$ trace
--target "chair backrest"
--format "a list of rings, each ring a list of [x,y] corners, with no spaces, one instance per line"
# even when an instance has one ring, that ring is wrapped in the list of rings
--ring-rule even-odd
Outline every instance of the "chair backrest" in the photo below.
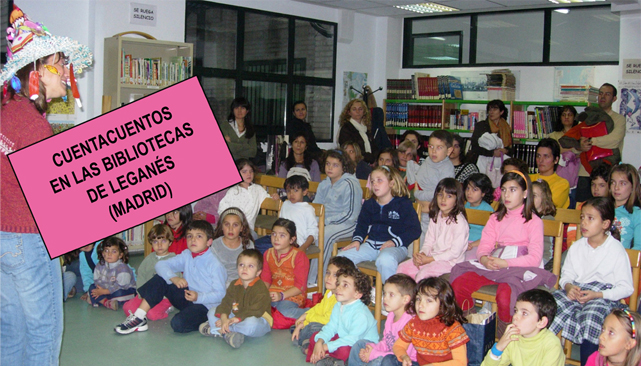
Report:
[[[264,199],[260,207],[261,211],[267,211],[262,214],[269,214],[269,211],[276,212],[277,217],[279,213],[283,202],[280,200],[274,200],[273,198],[267,197],[269,198]]]
[[[566,209],[558,208],[555,216],[555,220],[563,222],[565,224],[572,224],[576,225],[576,231],[575,229],[576,236],[575,240],[580,239],[582,235],[580,230],[581,218],[580,220],[581,210],[579,209]]]
[[[638,307],[639,287],[639,278],[641,271],[641,251],[630,249],[625,249],[629,257],[632,270],[633,285],[634,291],[630,298],[630,302],[629,306],[632,311],[637,311]]]
[[[277,176],[262,174],[255,176],[254,181],[255,183],[263,186],[267,189],[269,194],[277,193],[277,190],[283,188],[285,179]]]
[[[544,227],[544,236],[554,237],[553,267],[552,272],[558,277],[554,288],[558,288],[558,284],[560,279],[561,263],[562,250],[563,240],[563,222],[555,220],[542,220]]]
[[[468,224],[471,224],[485,226],[490,217],[493,212],[468,208],[466,208],[466,213]]]
[[[319,218],[318,225],[319,230],[318,241],[318,246],[321,250],[321,253],[323,253],[324,237],[325,218],[324,211],[324,205],[316,203],[310,203],[315,210],[315,215]]]

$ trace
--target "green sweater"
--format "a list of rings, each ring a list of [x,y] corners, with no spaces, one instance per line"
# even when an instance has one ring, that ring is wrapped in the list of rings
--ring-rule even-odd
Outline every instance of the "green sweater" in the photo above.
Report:
[[[255,157],[257,152],[257,146],[255,133],[251,138],[247,139],[244,135],[239,138],[229,121],[221,121],[219,124],[223,136],[228,136],[230,140],[226,142],[235,161],[236,160],[243,158],[251,159]]]
[[[138,289],[153,277],[156,273],[155,269],[155,265],[161,260],[165,260],[170,258],[175,257],[176,253],[170,253],[165,256],[160,258],[153,252],[144,258],[138,269],[137,276],[136,285]]]
[[[510,342],[498,361],[492,356],[492,350],[489,350],[481,366],[505,366],[509,365],[516,366],[565,366],[565,356],[559,338],[547,328],[542,330],[535,336],[531,338],[524,338],[520,335],[519,340]]]
[[[239,318],[241,321],[249,317],[264,317],[271,327],[273,323],[271,315],[271,298],[267,287],[264,282],[258,277],[250,283],[246,289],[240,279],[230,284],[220,305],[216,308],[215,313],[218,318],[223,314],[230,315],[232,312],[234,316]]]

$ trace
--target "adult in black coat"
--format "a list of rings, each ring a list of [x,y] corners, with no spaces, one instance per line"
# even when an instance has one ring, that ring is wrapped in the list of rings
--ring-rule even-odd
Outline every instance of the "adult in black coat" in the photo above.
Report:
[[[295,101],[292,107],[293,118],[288,121],[286,129],[286,134],[290,136],[299,136],[302,134],[306,137],[307,143],[307,148],[306,152],[310,154],[313,158],[317,158],[322,154],[322,150],[318,147],[315,136],[312,129],[312,125],[306,121],[307,113],[307,104],[303,101]]]
[[[377,157],[379,149],[374,139],[372,128],[370,111],[362,100],[358,99],[353,99],[344,108],[339,118],[340,129],[338,139],[338,145],[341,146],[345,143],[351,141],[357,144],[361,150],[364,160],[368,163],[373,163]]]

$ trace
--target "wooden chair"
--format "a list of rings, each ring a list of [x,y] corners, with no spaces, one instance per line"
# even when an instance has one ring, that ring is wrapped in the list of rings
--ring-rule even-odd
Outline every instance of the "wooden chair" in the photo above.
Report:
[[[576,240],[581,239],[580,226],[581,221],[580,216],[581,211],[576,209],[557,209],[557,212],[555,216],[555,221],[559,221],[564,224],[571,224],[576,225]],[[561,263],[562,247],[555,244],[554,248],[553,267],[553,273],[557,274],[558,272],[557,287],[560,279]],[[568,242],[568,248],[572,243],[573,242]]]
[[[560,269],[561,253],[563,237],[563,222],[552,220],[542,220],[544,225],[544,236],[551,236],[555,238],[553,263],[559,262],[558,271],[553,266],[553,272],[557,277],[557,281],[554,288],[558,288],[558,282],[560,275]],[[484,302],[488,302],[492,304],[492,309],[494,312],[498,311],[496,300],[496,292],[499,285],[489,285],[482,287],[477,291],[472,294],[472,298]],[[466,209],[468,213],[468,222],[480,225],[479,223],[469,221],[470,211],[472,210]]]
[[[315,213],[318,218],[318,229],[319,227],[318,241],[317,245],[310,245],[305,252],[309,260],[318,259],[318,266],[317,285],[314,287],[307,287],[307,293],[320,292],[323,288],[323,279],[324,275],[323,270],[324,262],[323,264],[324,242],[324,231],[325,221],[324,206],[321,204],[311,203],[315,210]]]
[[[629,306],[631,311],[637,311],[638,309],[639,283],[639,276],[641,272],[641,251],[629,249],[625,249],[629,258],[632,271],[633,285],[633,293],[630,298],[630,302]],[[564,351],[566,358],[566,364],[576,365],[578,366],[581,364],[579,360],[571,358],[573,342],[563,338],[564,342]],[[562,339],[561,332],[558,335]]]
[[[380,334],[382,320],[387,318],[381,314],[382,306],[382,289],[383,287],[382,278],[376,267],[375,261],[367,261],[356,264],[360,271],[369,276],[374,277],[375,293],[374,306],[370,305],[370,309],[373,309],[375,318],[377,322],[377,328]],[[332,256],[336,256],[338,253],[338,249],[349,245],[352,241],[343,241],[341,242],[337,242],[333,244]],[[420,248],[420,238],[417,238],[413,243],[413,254],[419,253]],[[420,220],[421,209],[421,205],[417,203],[414,203],[414,208]]]
[[[257,217],[255,223],[255,229],[257,234],[261,236],[267,235],[271,233],[272,226],[278,218],[282,204],[282,200],[275,200],[271,198],[266,198],[262,203],[260,209],[260,213]]]

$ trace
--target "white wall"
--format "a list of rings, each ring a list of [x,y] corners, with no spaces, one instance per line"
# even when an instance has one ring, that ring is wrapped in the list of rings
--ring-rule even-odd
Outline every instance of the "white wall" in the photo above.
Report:
[[[621,12],[620,24],[619,57],[620,62],[617,80],[621,79],[623,64],[623,59],[641,59],[641,42],[638,37],[641,32],[641,11]],[[638,169],[641,165],[641,134],[627,134],[624,141],[623,158],[624,162],[630,163]]]
[[[31,18],[46,25],[52,34],[69,37],[89,47],[94,55],[94,62],[92,67],[78,76],[80,94],[85,108],[77,113],[77,123],[84,122],[101,114],[103,79],[104,38],[110,37],[118,33],[135,30],[150,34],[158,39],[184,42],[184,28],[185,0],[137,0],[133,1],[113,0],[60,0],[54,1],[32,0],[22,0],[17,4]],[[132,1],[157,6],[157,23],[155,27],[129,24],[129,5]]]

